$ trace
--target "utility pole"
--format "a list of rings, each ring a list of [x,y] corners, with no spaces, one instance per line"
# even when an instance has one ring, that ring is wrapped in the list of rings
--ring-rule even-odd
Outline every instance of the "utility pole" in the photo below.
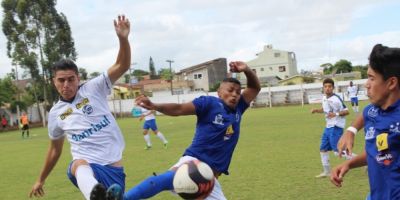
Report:
[[[169,67],[171,75],[170,80],[170,85],[171,95],[173,95],[173,75],[171,65],[171,63],[175,62],[172,60],[167,60],[165,61],[169,63]]]

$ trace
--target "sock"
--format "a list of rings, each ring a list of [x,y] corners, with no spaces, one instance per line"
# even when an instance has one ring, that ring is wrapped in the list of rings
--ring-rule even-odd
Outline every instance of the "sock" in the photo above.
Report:
[[[79,189],[80,189],[86,199],[89,200],[90,198],[90,194],[93,188],[98,182],[94,177],[94,174],[91,167],[88,165],[81,165],[76,169],[76,173],[75,175]]]
[[[168,142],[162,133],[159,131],[157,134],[158,137],[162,140],[164,144],[167,143],[168,143]]]
[[[357,105],[356,108],[356,112],[359,112],[359,109]]]
[[[29,139],[29,129],[27,132],[27,136]]]
[[[151,146],[152,145],[151,142],[150,138],[150,134],[146,134],[145,136],[144,134],[144,139],[147,145],[147,146]]]
[[[22,137],[24,138],[24,130],[22,133]]]
[[[168,171],[164,173],[156,176],[152,176],[143,181],[138,185],[134,187],[127,192],[126,192],[124,196],[124,200],[133,200],[146,199],[151,197],[165,190],[173,190],[173,178],[176,172],[172,171]]]
[[[321,161],[324,171],[324,173],[330,173],[330,169],[329,156],[329,152],[320,152],[321,157]]]

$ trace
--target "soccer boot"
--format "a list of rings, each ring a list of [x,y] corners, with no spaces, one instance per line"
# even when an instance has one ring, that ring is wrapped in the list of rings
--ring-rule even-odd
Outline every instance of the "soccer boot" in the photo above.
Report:
[[[323,172],[322,173],[314,177],[317,178],[323,178],[328,177],[331,175],[329,173]]]
[[[97,183],[93,188],[90,194],[90,200],[106,200],[106,194],[107,190],[104,186],[103,184],[99,183]]]
[[[121,186],[117,184],[114,184],[112,185],[107,189],[106,194],[106,200],[122,200],[123,198],[123,192]]]
[[[146,145],[144,149],[146,150],[150,150],[152,146]]]

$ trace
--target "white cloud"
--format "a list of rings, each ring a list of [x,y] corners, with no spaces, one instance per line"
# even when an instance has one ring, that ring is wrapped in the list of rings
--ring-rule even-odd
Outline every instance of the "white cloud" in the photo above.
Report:
[[[173,66],[176,70],[203,62],[214,58],[225,57],[229,60],[249,60],[255,58],[255,54],[262,51],[264,45],[271,44],[278,49],[296,52],[299,69],[315,69],[322,63],[335,62],[339,59],[348,59],[355,64],[365,64],[370,50],[375,43],[382,43],[389,46],[400,46],[398,36],[400,28],[388,31],[379,31],[381,25],[385,23],[398,23],[392,16],[381,23],[370,24],[367,30],[360,30],[358,35],[351,32],[360,20],[375,15],[386,15],[387,13],[375,13],[376,9],[386,6],[400,6],[396,1],[358,0],[351,1],[339,0],[334,2],[311,0],[303,0],[299,1],[287,0],[262,1],[258,0],[205,0],[201,1],[191,0],[148,0],[110,2],[103,0],[89,0],[85,1],[71,0],[58,0],[57,10],[64,13],[67,17],[72,30],[78,54],[77,65],[86,68],[89,72],[96,71],[103,71],[113,64],[118,50],[118,43],[113,28],[112,20],[119,14],[123,13],[128,16],[132,24],[130,40],[132,46],[133,62],[139,63],[135,67],[147,70],[149,57],[153,57],[157,68],[168,67],[166,60],[170,59],[174,60]],[[10,71],[10,61],[5,56],[5,38],[1,34],[0,39],[0,77]]]

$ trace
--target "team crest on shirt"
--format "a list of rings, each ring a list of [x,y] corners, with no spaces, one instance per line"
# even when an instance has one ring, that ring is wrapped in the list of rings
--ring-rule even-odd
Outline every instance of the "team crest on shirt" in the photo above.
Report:
[[[235,116],[236,118],[236,122],[239,122],[240,118],[240,116],[238,112],[237,111]]]
[[[223,120],[223,118],[221,114],[217,114],[215,117],[214,121],[212,123],[219,125],[224,125]]]
[[[232,136],[234,133],[234,131],[232,125],[230,125],[227,129],[225,134],[224,137],[224,141],[229,140]]]
[[[378,115],[378,108],[372,107],[367,111],[369,112],[367,112],[369,117],[374,118]]]
[[[87,115],[91,114],[93,111],[93,107],[92,106],[88,104],[89,105],[85,105],[82,109],[82,112]]]
[[[76,108],[79,109],[83,107],[89,103],[89,99],[88,98],[84,98],[82,101],[76,104]]]
[[[389,131],[395,133],[400,133],[399,126],[400,126],[400,122],[398,122],[395,124],[390,125],[390,127]]]

